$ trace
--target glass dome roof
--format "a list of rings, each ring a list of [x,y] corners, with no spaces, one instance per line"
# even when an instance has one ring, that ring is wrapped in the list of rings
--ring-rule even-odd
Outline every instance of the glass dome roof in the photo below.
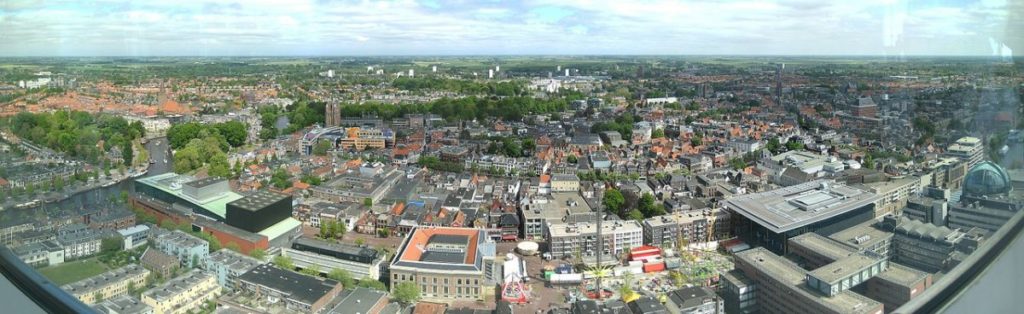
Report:
[[[1008,175],[1004,169],[998,165],[990,161],[985,161],[976,165],[969,170],[966,176],[963,187],[965,194],[979,196],[1001,194],[1009,192],[1012,187],[1011,182]]]

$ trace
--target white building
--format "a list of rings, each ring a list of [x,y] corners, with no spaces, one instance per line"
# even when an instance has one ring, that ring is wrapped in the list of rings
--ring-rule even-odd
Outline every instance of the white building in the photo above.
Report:
[[[602,263],[617,264],[624,253],[643,244],[643,228],[639,222],[632,220],[624,221],[603,221],[601,228],[601,242],[598,241],[597,233],[598,229],[596,223],[549,223],[546,229],[548,245],[552,256],[559,258],[567,257],[572,258],[577,254],[587,263],[594,264],[597,254],[602,254]]]
[[[946,155],[959,158],[967,162],[968,163],[967,168],[969,169],[982,160],[983,158],[984,145],[980,139],[973,137],[963,137],[958,140],[947,149]]]
[[[117,230],[123,240],[123,248],[126,250],[136,248],[147,243],[147,239],[149,235],[150,228],[145,225],[136,225],[128,228]]]

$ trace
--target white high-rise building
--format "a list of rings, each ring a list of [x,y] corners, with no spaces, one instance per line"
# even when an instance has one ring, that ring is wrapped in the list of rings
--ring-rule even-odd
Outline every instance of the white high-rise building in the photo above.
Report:
[[[495,72],[500,72],[500,65],[496,65],[495,68]]]
[[[570,76],[570,71],[567,67],[565,70],[565,75],[566,77]]]
[[[327,71],[327,77],[332,78],[334,77],[334,73],[335,74],[333,69]]]
[[[437,70],[437,66],[435,65],[433,66],[432,67],[432,72],[435,72],[436,74]]]
[[[414,69],[409,69],[408,71],[408,75],[411,77],[414,77]]]
[[[494,75],[494,71],[493,69],[489,69],[488,72],[488,78],[493,79]]]

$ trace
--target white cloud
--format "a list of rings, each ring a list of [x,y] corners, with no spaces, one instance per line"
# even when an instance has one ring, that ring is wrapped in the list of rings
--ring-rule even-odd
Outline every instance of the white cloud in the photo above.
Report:
[[[421,4],[410,0],[389,1],[257,0],[207,4],[153,0],[145,1],[62,2],[4,1],[0,24],[0,55],[106,54],[137,53],[184,55],[197,53],[191,46],[203,45],[205,54],[308,54],[329,51],[333,54],[489,54],[497,53],[646,54],[882,54],[897,52],[908,54],[992,54],[988,37],[1003,38],[1010,27],[1006,0],[983,0],[958,6],[919,6],[904,0],[877,0],[826,2],[811,0],[750,1],[746,0],[713,2],[664,0],[634,2],[607,0],[526,0],[521,3],[463,1],[449,4],[442,1]],[[557,7],[557,18],[538,17],[532,9]],[[117,47],[128,42],[134,47]]]

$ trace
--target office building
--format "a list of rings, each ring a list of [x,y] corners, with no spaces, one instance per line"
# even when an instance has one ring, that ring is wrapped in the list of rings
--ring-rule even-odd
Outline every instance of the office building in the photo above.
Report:
[[[318,267],[322,273],[326,274],[335,269],[341,269],[347,271],[355,278],[371,278],[377,280],[380,276],[380,271],[384,263],[383,257],[375,250],[370,248],[341,243],[335,243],[307,238],[299,238],[288,248],[282,249],[282,255],[290,257],[296,267],[305,269],[311,267]]]
[[[632,220],[620,221],[622,220],[602,222],[601,231],[601,240],[598,239],[597,224],[592,222],[570,223],[554,223],[547,226],[547,240],[550,253],[557,258],[571,258],[578,255],[582,257],[585,263],[594,263],[598,254],[602,254],[602,263],[609,264],[617,263],[624,252],[643,245],[643,228],[639,222]]]
[[[198,270],[192,270],[182,275],[176,277],[142,293],[141,298],[142,303],[146,304],[153,308],[155,314],[179,314],[191,312],[200,307],[209,301],[214,300],[221,294],[221,287],[217,284],[216,277],[210,273]]]
[[[523,238],[537,241],[547,237],[545,230],[549,224],[558,223],[594,222],[597,215],[580,193],[576,192],[555,192],[546,197],[538,197],[531,199],[529,203],[524,206],[520,206],[520,216],[523,222],[522,229]]]
[[[312,277],[290,271],[278,269],[268,264],[263,264],[242,275],[237,279],[242,291],[253,294],[260,299],[269,300],[274,303],[282,302],[287,310],[308,313],[319,313],[342,291],[342,285],[334,280]]]
[[[931,273],[950,270],[961,262],[981,244],[983,238],[977,230],[969,230],[965,232],[958,229],[952,229],[898,216],[886,216],[879,225],[885,230],[893,232],[892,261]]]
[[[215,275],[218,283],[222,288],[229,291],[235,291],[238,287],[237,282],[237,278],[263,263],[262,261],[256,259],[228,249],[222,249],[212,253],[204,260],[203,269]]]
[[[984,144],[981,139],[973,137],[964,137],[959,139],[953,144],[948,147],[946,153],[947,156],[955,157],[960,159],[967,163],[967,168],[972,168],[977,164],[981,162],[984,156]]]
[[[396,167],[368,164],[360,168],[375,169],[371,171],[361,171],[357,173],[344,174],[319,186],[314,186],[309,189],[310,194],[314,197],[333,202],[346,202],[361,203],[368,198],[377,204],[399,180],[405,179],[405,174]]]
[[[910,198],[902,212],[903,216],[910,218],[937,225],[946,225],[949,211],[949,205],[946,199],[935,198],[927,196],[916,196]]]
[[[122,237],[123,243],[123,248],[127,250],[129,249],[133,249],[146,244],[148,240],[150,228],[145,225],[136,225],[128,228],[117,230],[118,234]]]
[[[98,295],[101,301],[119,296],[126,295],[130,292],[129,289],[140,289],[145,287],[146,278],[151,272],[140,265],[130,264],[125,266],[88,278],[69,284],[62,286],[61,288],[84,303],[89,304],[93,304],[100,300],[95,299]]]
[[[757,286],[755,282],[749,278],[741,271],[733,269],[720,275],[720,282],[718,292],[722,298],[724,305],[724,313],[734,313],[745,314],[757,312]]]
[[[1013,183],[1008,173],[999,165],[990,161],[984,161],[977,164],[966,174],[961,193],[953,193],[949,204],[948,227],[966,230],[972,228],[979,228],[988,233],[995,232],[1018,211],[1024,208],[1024,201],[1013,188]]]
[[[883,303],[885,312],[891,312],[919,295],[932,285],[932,275],[912,268],[895,263],[889,263],[887,270],[866,281],[863,294],[872,299]]]
[[[698,244],[716,241],[728,238],[731,233],[731,221],[728,212],[719,208],[708,208],[695,210],[680,211],[665,215],[648,218],[643,221],[644,243],[664,248],[676,248],[681,240],[688,244]]]
[[[848,268],[836,267],[827,271],[839,271],[833,275],[809,272],[790,261],[775,254],[763,247],[760,247],[736,253],[735,267],[745,275],[756,286],[755,309],[760,313],[883,313],[883,304],[851,291],[835,283],[844,281],[848,285],[853,274],[860,278],[860,268],[867,267],[877,274],[878,270],[875,262],[863,263],[862,255],[858,255]]]
[[[881,217],[906,207],[907,203],[911,196],[919,194],[921,189],[920,184],[920,178],[912,176],[891,179],[886,181],[867,183],[864,184],[864,189],[880,196],[875,203],[875,217]]]
[[[183,267],[198,267],[201,262],[209,256],[209,243],[202,239],[183,232],[179,230],[158,235],[154,242],[154,248],[167,254],[175,257]]]
[[[413,229],[400,246],[390,266],[391,286],[392,292],[399,283],[409,282],[419,286],[422,297],[427,300],[447,301],[466,300],[487,300],[489,295],[493,294],[498,281],[502,280],[495,258],[495,243],[488,240],[485,230],[477,229],[434,227],[418,227]]]
[[[787,239],[804,233],[815,232],[826,234],[851,227],[874,218],[874,207],[879,198],[876,194],[839,183],[827,180],[818,180],[760,193],[735,196],[725,201],[724,206],[730,212],[734,232],[739,238],[753,246],[762,246],[781,255],[786,252]]]

